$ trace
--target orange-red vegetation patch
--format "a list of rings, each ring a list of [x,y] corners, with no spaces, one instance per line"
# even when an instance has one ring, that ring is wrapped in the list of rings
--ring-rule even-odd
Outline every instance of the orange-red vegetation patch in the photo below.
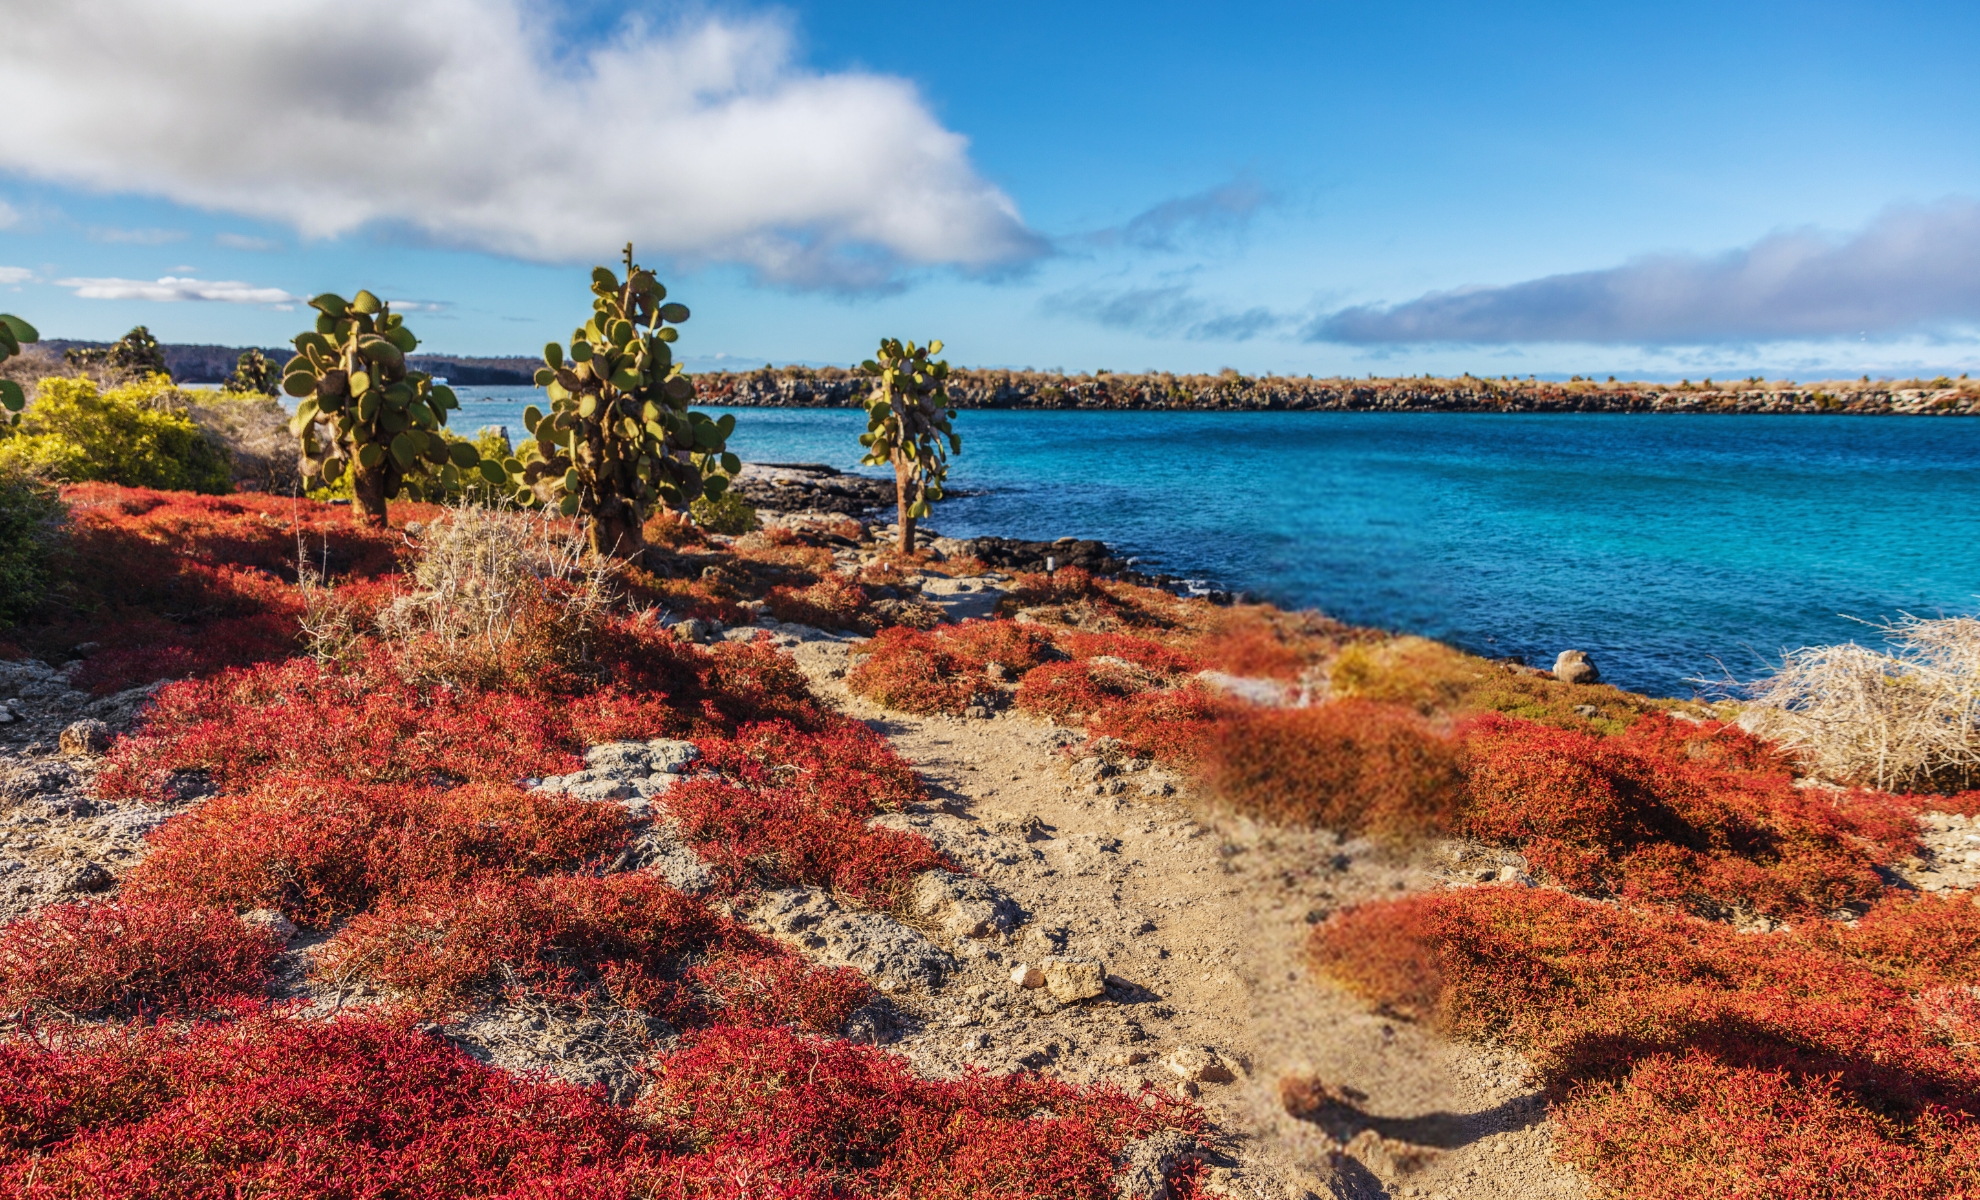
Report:
[[[1407,708],[1361,700],[1345,700],[1316,707],[1248,710],[1217,725],[1203,753],[1206,782],[1223,802],[1242,814],[1280,824],[1316,826],[1396,840],[1448,828],[1454,819],[1463,786],[1457,745]]]
[[[486,876],[465,885],[427,887],[355,917],[321,952],[318,972],[342,984],[364,981],[388,989],[421,1011],[436,1014],[473,1006],[504,985],[580,999],[602,986],[617,1002],[661,1015],[678,1024],[702,1023],[722,1007],[722,990],[738,993],[761,1011],[761,987],[750,986],[756,968],[772,967],[772,980],[789,988],[781,1011],[815,1029],[838,1029],[870,993],[859,976],[783,962],[786,953],[651,875],[637,872],[598,876],[556,875],[520,880]],[[695,962],[712,958],[720,967],[701,971],[719,988],[697,989]]]
[[[315,570],[342,581],[377,581],[395,573],[404,543],[396,531],[372,531],[351,522],[347,508],[263,495],[205,496],[85,483],[63,489],[70,511],[70,534],[56,563],[61,581],[49,605],[11,634],[24,652],[59,662],[73,646],[86,642],[97,645],[80,670],[79,681],[103,693],[175,675],[197,674],[296,654],[301,600],[294,586],[300,556]]]
[[[1111,1088],[1080,1089],[1035,1075],[969,1076],[947,1082],[917,1079],[901,1059],[853,1045],[798,1036],[781,1030],[715,1030],[665,1061],[655,1085],[639,1102],[656,1135],[677,1149],[755,1159],[777,1177],[809,1179],[832,1195],[911,1196],[942,1200],[1004,1196],[1102,1200],[1114,1196],[1115,1159],[1130,1141],[1163,1131],[1194,1132],[1202,1127],[1199,1113],[1152,1092],[1139,1098]]]
[[[800,668],[770,647],[726,643],[706,650],[679,642],[660,631],[634,627],[601,640],[620,651],[614,678],[586,692],[545,694],[411,682],[393,666],[390,649],[376,643],[349,669],[328,668],[303,659],[262,665],[168,686],[159,692],[141,732],[119,741],[98,784],[107,796],[141,796],[164,789],[175,770],[204,769],[224,790],[238,790],[260,773],[274,770],[333,771],[355,781],[511,780],[574,771],[573,754],[602,741],[726,733],[745,721],[783,718],[808,729],[833,723],[808,696]]]
[[[480,872],[508,876],[540,874],[593,860],[622,846],[628,831],[619,808],[499,783],[473,783],[447,790],[424,784],[361,784],[313,773],[278,773],[259,778],[246,793],[221,795],[168,822],[149,837],[149,854],[124,878],[125,895],[174,898],[235,909],[276,908],[299,925],[322,928],[430,883],[463,884]]]
[[[897,626],[886,629],[855,649],[860,657],[847,676],[848,686],[855,692],[895,710],[919,713],[959,712],[993,683],[985,670],[994,662],[1001,678],[1013,680],[1057,654],[1048,635],[1038,628],[1009,621],[970,621],[926,631]]]
[[[266,931],[246,926],[231,912],[168,898],[55,905],[6,926],[0,933],[0,1009],[47,1008],[81,1016],[120,1017],[203,1012],[217,1005],[259,998],[265,990],[269,966],[277,948]]]
[[[46,1039],[0,1043],[0,1192],[23,1197],[105,1200],[175,1200],[238,1195],[278,1195],[308,1200],[369,1196],[473,1197],[631,1196],[637,1167],[658,1178],[658,1160],[630,1115],[573,1086],[529,1079],[481,1065],[443,1041],[370,1017],[305,1022],[268,1014],[220,1025],[72,1029]],[[638,1194],[681,1196],[687,1189]]]
[[[1217,694],[1199,682],[1191,679],[1174,688],[1142,692],[1103,706],[1086,720],[1086,730],[1094,737],[1114,737],[1132,754],[1152,758],[1167,765],[1188,769],[1197,766],[1207,743],[1230,721],[1238,719],[1249,707]]]
[[[1477,888],[1356,907],[1316,928],[1310,947],[1316,969],[1380,1005],[1429,1016],[1459,1036],[1507,1038],[1527,1055],[1558,1106],[1569,1156],[1629,1196],[1820,1195],[1951,1195],[1976,1164],[1980,1086],[1969,1023],[1947,1019],[1947,990],[1969,988],[1980,965],[1980,914],[1968,897],[1888,900],[1854,928],[1819,920],[1787,934],[1749,935],[1681,915],[1600,904],[1541,889]],[[1771,1156],[1761,1149],[1797,1122],[1806,1122]],[[1776,1179],[1797,1180],[1804,1190],[1775,1190]]]
[[[1745,907],[1780,919],[1874,902],[1885,891],[1878,867],[1903,857],[1916,847],[1915,805],[1876,793],[1797,788],[1779,752],[1734,726],[1680,722],[1658,713],[1645,717],[1621,734],[1606,738],[1488,714],[1469,725],[1466,741],[1467,800],[1462,827],[1475,837],[1520,847],[1530,863],[1575,892],[1618,895],[1718,912]]]
[[[871,626],[871,600],[858,583],[843,575],[828,571],[815,582],[805,587],[776,586],[770,589],[767,599],[769,612],[779,621],[796,623],[832,630],[865,630]]]
[[[700,765],[748,786],[789,788],[805,797],[809,806],[819,812],[862,819],[885,812],[897,812],[928,799],[926,789],[908,761],[901,758],[887,740],[863,724],[852,721],[822,733],[808,733],[787,722],[775,721],[744,726],[733,737],[704,739],[698,744],[703,756]]]

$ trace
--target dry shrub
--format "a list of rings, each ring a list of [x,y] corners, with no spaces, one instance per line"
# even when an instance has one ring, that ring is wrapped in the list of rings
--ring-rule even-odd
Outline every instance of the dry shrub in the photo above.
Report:
[[[1279,824],[1322,827],[1398,841],[1449,826],[1455,813],[1462,786],[1456,745],[1406,708],[1363,700],[1344,700],[1316,707],[1249,711],[1218,725],[1204,752],[1205,778],[1216,796],[1241,814]]]
[[[1331,694],[1404,705],[1426,715],[1495,712],[1565,728],[1618,733],[1645,712],[1676,706],[1675,702],[1654,700],[1600,684],[1572,684],[1510,668],[1421,637],[1407,636],[1379,641],[1351,643],[1341,649],[1328,668]],[[1581,710],[1596,709],[1594,717]]]
[[[1672,1196],[1695,1200],[1731,1195],[1940,1196],[1974,1167],[1980,1072],[1927,998],[1970,986],[1979,961],[1980,917],[1969,897],[1887,900],[1855,929],[1818,921],[1790,934],[1748,935],[1682,916],[1593,903],[1546,890],[1491,886],[1366,905],[1342,913],[1316,929],[1309,947],[1316,970],[1392,1011],[1424,1013],[1460,1037],[1505,1039],[1529,1058],[1565,1126],[1568,1154],[1597,1177],[1631,1197]],[[1818,1179],[1800,1172],[1813,1162],[1831,1174]],[[1799,1179],[1802,1190],[1775,1190],[1782,1179]]]
[[[616,568],[607,560],[587,553],[582,533],[574,524],[553,517],[462,505],[424,528],[410,569],[412,588],[378,615],[379,630],[401,650],[398,660],[420,677],[489,686],[509,681],[583,672],[592,656],[594,633],[612,608],[611,580]]]
[[[199,1013],[220,1004],[258,999],[263,993],[276,947],[267,932],[247,927],[232,912],[173,899],[143,899],[130,901],[71,904],[45,908],[0,930],[0,1009],[44,1007],[82,1016],[113,1017]]]
[[[1885,891],[1879,869],[1916,848],[1915,805],[1894,796],[1798,788],[1778,751],[1736,727],[1714,723],[1692,724],[1657,714],[1643,719],[1622,734],[1605,738],[1487,714],[1466,728],[1464,832],[1488,841],[1520,847],[1532,865],[1576,892],[1634,897],[1685,906],[1716,915],[1745,908],[1784,919],[1873,902]]]
[[[1909,617],[1879,628],[1892,648],[1886,653],[1852,643],[1792,651],[1776,673],[1750,686],[1751,703],[1740,723],[1798,754],[1810,770],[1828,779],[1888,789],[1952,789],[1980,782],[1980,617],[1925,619]]]

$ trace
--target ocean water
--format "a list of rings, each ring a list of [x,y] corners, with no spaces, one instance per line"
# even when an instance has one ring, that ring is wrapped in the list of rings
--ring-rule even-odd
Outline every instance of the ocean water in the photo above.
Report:
[[[1152,569],[1198,578],[1352,622],[1439,638],[1477,652],[1548,665],[1562,648],[1586,649],[1610,682],[1658,694],[1691,695],[1700,679],[1754,678],[1787,647],[1878,638],[1861,620],[1980,610],[1980,420],[1916,418],[1325,413],[964,412],[957,420],[964,447],[951,472],[952,486],[979,492],[941,504],[932,523],[945,534],[1102,538]],[[856,466],[863,414],[846,410],[738,409],[732,448],[747,460]],[[530,389],[465,389],[456,428],[505,423],[517,434]]]

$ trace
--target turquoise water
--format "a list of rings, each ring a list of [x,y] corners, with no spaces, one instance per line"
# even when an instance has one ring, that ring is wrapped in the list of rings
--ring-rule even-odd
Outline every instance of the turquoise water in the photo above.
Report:
[[[957,421],[965,443],[951,482],[983,493],[942,504],[933,523],[945,534],[1103,538],[1153,569],[1205,579],[1353,622],[1442,638],[1469,649],[1547,665],[1562,648],[1586,649],[1610,681],[1657,694],[1690,695],[1694,678],[1753,677],[1786,647],[1874,637],[1850,618],[1980,611],[1980,420],[1905,418],[1310,413],[968,412]],[[862,414],[844,410],[739,409],[732,447],[746,459],[856,465]],[[518,432],[528,389],[466,389],[457,428],[506,423]]]

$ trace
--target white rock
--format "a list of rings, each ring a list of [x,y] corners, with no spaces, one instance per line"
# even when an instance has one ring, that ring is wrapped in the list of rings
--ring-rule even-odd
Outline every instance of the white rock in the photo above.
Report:
[[[1105,991],[1105,972],[1102,964],[1094,960],[1078,958],[1047,958],[1042,965],[1044,985],[1056,1000],[1069,1004],[1103,995]]]
[[[1168,1070],[1185,1081],[1225,1083],[1235,1080],[1236,1074],[1229,1061],[1212,1048],[1205,1046],[1184,1046],[1173,1051],[1161,1061]]]
[[[1021,963],[1012,970],[1010,977],[1012,983],[1025,989],[1035,989],[1045,986],[1045,974],[1039,967]]]

